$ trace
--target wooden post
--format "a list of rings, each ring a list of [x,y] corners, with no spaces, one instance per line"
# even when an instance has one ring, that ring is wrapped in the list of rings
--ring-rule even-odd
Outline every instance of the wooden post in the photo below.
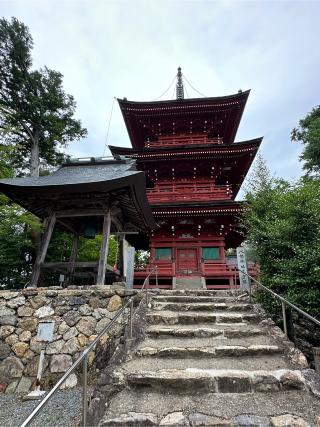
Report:
[[[77,260],[76,259],[78,248],[79,240],[79,236],[78,234],[74,234],[73,236],[71,252],[69,261],[73,263]],[[73,264],[72,267],[69,268],[68,275],[69,273],[68,283],[71,284],[71,283],[75,268]]]
[[[41,266],[45,259],[48,248],[49,243],[53,232],[56,220],[56,216],[54,212],[45,222],[45,229],[41,244],[39,250],[38,254],[36,258],[35,263],[33,267],[33,271],[31,280],[30,287],[37,287],[40,275],[41,270]]]
[[[97,280],[96,284],[99,285],[104,285],[105,279],[106,268],[108,252],[108,248],[110,232],[111,224],[111,219],[110,210],[108,210],[108,212],[104,215],[103,230],[102,240],[100,252],[99,262],[98,269]]]

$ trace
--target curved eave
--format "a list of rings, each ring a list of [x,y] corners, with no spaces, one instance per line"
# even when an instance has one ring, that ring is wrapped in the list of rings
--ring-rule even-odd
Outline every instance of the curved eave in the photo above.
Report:
[[[239,102],[246,102],[250,93],[250,90],[245,90],[247,91],[238,92],[234,94],[224,96],[214,97],[190,98],[186,98],[182,100],[173,100],[151,101],[147,102],[143,101],[129,101],[131,100],[117,98],[119,104],[121,109],[129,108],[146,109],[152,108],[156,110],[160,108],[167,107],[175,107],[180,106],[183,104],[192,106],[199,103],[203,104],[218,105],[216,106],[228,104],[227,103],[236,101]]]
[[[190,119],[190,114],[201,115],[213,115],[212,108],[215,114],[219,111],[224,113],[228,109],[236,110],[231,113],[233,117],[231,121],[226,128],[227,135],[226,139],[234,141],[235,137],[250,91],[250,90],[231,95],[219,97],[197,98],[193,98],[181,100],[173,100],[146,102],[129,101],[125,99],[117,99],[127,128],[132,147],[142,147],[144,143],[144,139],[140,120],[141,117],[157,118],[166,117],[177,117],[177,113],[181,117],[185,116]]]
[[[146,184],[145,177],[143,172],[138,172],[133,175],[112,180],[86,183],[69,184],[59,185],[22,185],[14,182],[20,179],[13,179],[12,183],[4,182],[0,182],[0,191],[6,195],[15,202],[42,219],[49,215],[55,201],[59,195],[69,195],[88,193],[94,197],[94,193],[109,193],[116,192],[126,188],[132,197],[132,203],[137,215],[140,219],[140,228],[146,230],[152,230],[156,226],[150,206],[146,196]]]
[[[258,149],[264,137],[260,137],[254,139],[232,143],[219,145],[215,144],[188,145],[168,147],[161,147],[137,149],[137,148],[113,146],[110,145],[108,146],[113,156],[114,155],[121,155],[133,157],[139,159],[143,159],[147,155],[160,157],[165,155],[167,153],[175,153],[184,152],[187,156],[190,152],[210,150],[213,153],[217,153],[221,154],[226,153],[240,153],[242,149]]]
[[[200,204],[195,205],[194,203],[189,206],[171,205],[153,206],[153,213],[155,217],[170,216],[179,216],[183,215],[192,216],[209,216],[213,214],[216,215],[238,215],[243,209],[243,202],[227,201],[229,202],[217,202],[207,203],[205,207]]]

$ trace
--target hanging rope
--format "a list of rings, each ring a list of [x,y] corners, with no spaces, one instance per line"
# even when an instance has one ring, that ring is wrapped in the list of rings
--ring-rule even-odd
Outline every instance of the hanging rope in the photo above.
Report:
[[[184,73],[183,76],[184,79],[189,85],[193,90],[203,97],[207,97],[207,96],[197,90],[190,82],[185,75]]]
[[[176,75],[175,75],[171,82],[169,86],[160,96],[153,100],[153,101],[157,101],[158,100],[167,93],[176,79]]]
[[[105,145],[103,155],[104,157],[106,152],[108,141],[109,133],[111,121],[113,112],[114,104],[116,98],[114,97],[113,96],[113,100],[111,109],[109,119],[107,130]]]

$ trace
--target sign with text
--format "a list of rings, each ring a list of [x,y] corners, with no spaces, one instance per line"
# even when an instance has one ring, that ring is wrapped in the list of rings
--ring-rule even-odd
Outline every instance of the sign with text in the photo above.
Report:
[[[131,246],[127,248],[127,259],[126,278],[126,288],[133,288],[134,274],[134,264],[135,252],[135,248]]]
[[[237,257],[239,273],[240,285],[240,289],[247,290],[249,290],[250,283],[249,282],[250,278],[247,276],[248,271],[247,270],[247,265],[245,253],[245,248],[243,247],[238,247],[236,251],[237,253]]]

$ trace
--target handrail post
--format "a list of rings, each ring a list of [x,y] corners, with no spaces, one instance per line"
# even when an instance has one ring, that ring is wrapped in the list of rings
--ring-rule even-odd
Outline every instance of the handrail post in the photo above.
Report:
[[[87,425],[87,420],[88,404],[87,385],[87,355],[86,355],[83,360],[83,415],[83,427],[86,427]]]
[[[285,304],[282,300],[281,302],[282,308],[283,324],[284,330],[284,334],[285,334],[287,338],[288,336],[288,330],[287,326],[286,309]]]
[[[131,299],[130,308],[130,339],[132,339],[133,335],[133,299]]]
[[[252,301],[252,283],[250,279],[250,277],[248,281],[249,283],[249,302],[251,305]]]
[[[148,307],[148,288],[149,282],[149,278],[148,276],[146,283],[146,304]]]
[[[156,286],[158,289],[158,275],[157,264],[155,267],[156,281]]]

